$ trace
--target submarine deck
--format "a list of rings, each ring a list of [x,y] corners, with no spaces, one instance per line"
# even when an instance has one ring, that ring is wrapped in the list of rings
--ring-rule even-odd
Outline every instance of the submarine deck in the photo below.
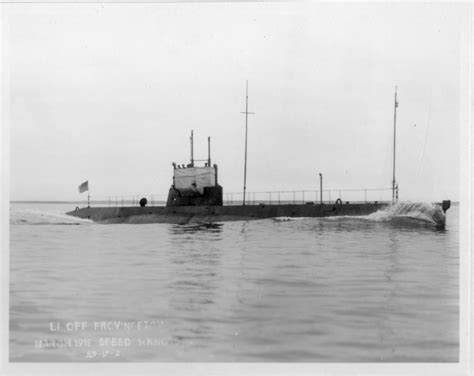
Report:
[[[165,207],[161,206],[143,207],[94,207],[77,209],[66,214],[83,219],[88,219],[100,223],[128,223],[132,224],[153,223],[164,223],[181,224],[203,222],[215,222],[245,220],[251,220],[280,217],[318,217],[367,215],[387,206],[389,202],[379,202],[375,203],[349,203],[327,204],[290,204],[268,205],[264,204],[254,205],[218,206],[174,206]]]

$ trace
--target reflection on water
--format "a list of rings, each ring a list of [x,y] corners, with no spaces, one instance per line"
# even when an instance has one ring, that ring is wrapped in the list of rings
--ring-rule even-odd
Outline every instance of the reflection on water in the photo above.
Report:
[[[415,232],[420,231],[435,232],[444,233],[446,230],[444,226],[412,218],[394,218],[387,224],[392,228],[398,230]]]
[[[29,226],[24,224],[11,226],[10,273],[10,355],[12,361],[218,361],[267,362],[445,362],[458,360],[459,318],[458,270],[459,266],[457,212],[452,208],[446,229],[441,231],[434,226],[409,219],[378,221],[361,218],[314,218],[244,221],[211,224],[169,225],[165,224],[131,225]],[[86,358],[87,351],[81,348],[47,349],[34,348],[37,338],[70,339],[74,333],[64,331],[52,332],[48,329],[50,322],[76,321],[141,320],[157,324],[141,331],[112,330],[104,332],[88,329],[80,333],[80,337],[89,338],[97,345],[101,337],[131,337],[133,345],[123,349],[117,358]],[[138,338],[156,338],[161,346],[139,346]]]
[[[321,218],[321,221],[317,224],[322,228],[333,228],[339,231],[358,231],[377,228],[384,229],[392,229],[413,232],[419,231],[438,232],[446,232],[446,227],[435,223],[415,218],[407,217],[395,217],[385,221],[375,221],[369,220],[365,217],[357,217],[355,218],[346,216],[344,217],[333,217]]]
[[[223,227],[223,223],[195,223],[191,224],[187,224],[171,225],[169,229],[171,233],[176,235],[183,234],[208,233],[212,233],[213,234],[218,233],[222,233]]]

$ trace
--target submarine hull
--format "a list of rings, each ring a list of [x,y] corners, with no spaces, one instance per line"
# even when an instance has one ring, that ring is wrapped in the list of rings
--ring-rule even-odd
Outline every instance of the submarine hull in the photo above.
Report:
[[[216,206],[187,206],[165,207],[102,207],[82,208],[66,213],[72,216],[100,223],[128,223],[132,224],[151,223],[166,223],[181,224],[203,222],[217,222],[243,220],[253,220],[280,217],[314,217],[347,216],[368,215],[388,206],[389,203],[345,203],[341,204],[298,204],[268,205],[264,204],[256,205]]]

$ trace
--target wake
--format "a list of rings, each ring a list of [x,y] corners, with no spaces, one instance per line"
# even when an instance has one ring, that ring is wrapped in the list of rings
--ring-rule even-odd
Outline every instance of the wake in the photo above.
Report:
[[[359,217],[367,220],[378,222],[388,222],[397,219],[412,219],[433,224],[444,227],[446,218],[445,214],[439,206],[435,204],[423,203],[400,202],[393,205],[391,205],[374,213],[365,216]]]
[[[65,214],[35,209],[12,209],[10,212],[10,224],[17,225],[72,225],[89,224],[93,222],[91,220],[74,217]]]
[[[371,214],[359,216],[351,216],[347,215],[341,216],[337,216],[320,217],[327,221],[352,220],[358,220],[374,222],[398,222],[396,223],[405,222],[408,224],[413,224],[414,222],[435,225],[439,227],[444,227],[445,225],[446,218],[445,214],[440,206],[435,204],[425,203],[400,202],[395,204],[390,205]],[[273,219],[279,221],[287,221],[297,219],[295,218],[281,217]]]

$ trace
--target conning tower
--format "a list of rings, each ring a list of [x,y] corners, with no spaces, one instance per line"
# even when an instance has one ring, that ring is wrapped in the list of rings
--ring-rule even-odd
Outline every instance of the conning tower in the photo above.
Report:
[[[186,165],[178,165],[173,162],[173,183],[169,191],[167,202],[167,206],[223,206],[223,189],[218,183],[218,168],[216,164],[211,166],[210,145],[210,137],[208,137],[208,158],[205,160],[194,160],[193,137],[193,131],[191,131],[190,144],[191,142],[191,154],[190,163]],[[196,166],[194,162],[205,162],[203,166]]]

